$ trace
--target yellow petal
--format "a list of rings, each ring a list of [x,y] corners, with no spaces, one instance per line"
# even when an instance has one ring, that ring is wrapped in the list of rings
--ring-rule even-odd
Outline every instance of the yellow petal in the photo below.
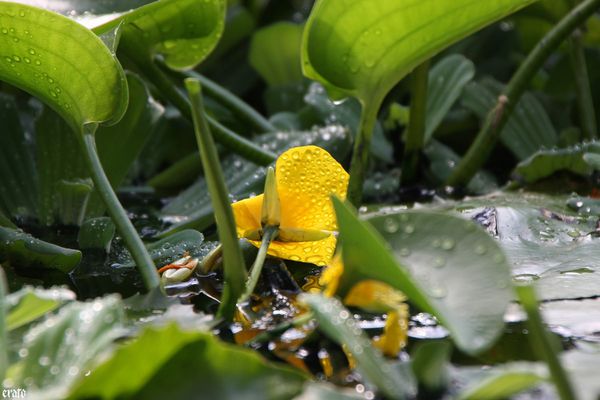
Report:
[[[304,146],[290,149],[283,153],[278,159],[276,165],[276,177],[281,206],[281,227],[302,228],[320,230],[335,231],[337,227],[333,206],[329,197],[333,194],[345,199],[349,176],[340,164],[325,150],[315,146]]]
[[[232,209],[235,217],[237,233],[239,237],[244,237],[244,232],[255,230],[261,228],[261,215],[262,211],[263,195],[261,195],[239,201],[232,204]]]
[[[406,345],[408,328],[408,306],[405,304],[396,311],[390,312],[388,315],[384,329],[384,333],[380,337],[374,341],[374,345],[380,349],[385,356],[392,357],[396,357],[401,349]]]
[[[354,285],[342,302],[347,305],[359,307],[365,311],[374,312],[386,312],[398,309],[406,299],[402,293],[385,283],[373,280],[364,280]]]
[[[338,253],[331,262],[328,267],[323,270],[319,279],[319,285],[324,286],[323,293],[325,296],[330,297],[334,296],[337,289],[339,285],[339,281],[344,271],[341,253]]]
[[[304,242],[281,242],[276,240],[271,243],[268,249],[267,254],[275,257],[324,266],[330,262],[335,250],[336,242],[336,238],[331,235],[323,240]],[[260,241],[249,241],[257,247],[260,247]]]

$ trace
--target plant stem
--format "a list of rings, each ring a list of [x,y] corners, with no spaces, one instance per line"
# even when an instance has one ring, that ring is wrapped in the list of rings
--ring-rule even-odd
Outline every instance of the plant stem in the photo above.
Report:
[[[189,77],[198,79],[202,86],[205,94],[220,103],[242,120],[251,126],[255,130],[260,133],[267,132],[273,132],[277,130],[269,121],[248,104],[231,92],[217,83],[202,75],[194,71],[172,71],[172,73],[177,75],[181,80]]]
[[[270,164],[278,157],[273,153],[264,149],[253,142],[240,136],[206,114],[207,125],[214,130],[214,136],[215,140],[236,153],[260,165],[265,166]],[[149,65],[145,66],[142,71],[146,74],[148,79],[154,84],[163,96],[167,99],[181,112],[183,116],[191,120],[193,117],[190,111],[190,103],[169,78],[160,68],[153,63]]]
[[[141,275],[147,290],[150,290],[159,286],[160,280],[155,266],[152,259],[124,209],[120,203],[103,169],[97,153],[94,134],[97,126],[86,125],[87,129],[83,134],[82,143],[82,148],[84,151],[84,157],[96,190],[104,203],[119,233],[123,238],[127,247],[133,258]]]
[[[552,28],[530,53],[513,76],[498,99],[496,106],[491,111],[478,134],[476,139],[464,157],[445,183],[451,186],[466,185],[485,162],[492,150],[510,114],[524,92],[532,78],[550,55],[571,33],[600,7],[600,0],[586,0],[572,10]]]
[[[255,260],[251,269],[250,275],[246,284],[245,290],[241,297],[239,298],[238,303],[245,302],[252,294],[257,284],[262,271],[268,248],[272,240],[274,239],[278,232],[278,227],[270,226],[265,227],[263,236],[261,240],[261,245]]]
[[[577,100],[579,111],[579,116],[584,139],[592,140],[597,137],[597,126],[594,105],[591,90],[587,65],[585,55],[585,49],[581,30],[577,29],[571,37],[569,49],[577,96]]]
[[[233,319],[237,300],[244,289],[244,281],[247,274],[243,257],[238,241],[235,221],[217,152],[207,121],[204,109],[201,86],[198,80],[187,78],[185,83],[189,96],[191,107],[191,112],[197,141],[214,212],[220,241],[223,249],[223,258],[225,285],[223,291],[221,302],[217,315],[229,321]]]
[[[300,327],[308,323],[313,317],[312,312],[308,311],[291,320],[283,322],[268,331],[264,331],[245,343],[246,346],[250,346],[268,342],[272,340],[278,339],[284,332],[291,328],[296,327]]]
[[[545,361],[550,371],[555,386],[561,400],[575,400],[576,398],[570,382],[558,358],[556,350],[544,325],[538,309],[538,304],[533,286],[517,286],[516,289],[519,300],[522,306],[525,310],[528,316],[529,338],[530,343],[539,358]]]
[[[378,111],[380,106],[380,102],[364,102],[358,131],[356,135],[350,169],[350,177],[348,186],[347,197],[351,204],[358,208],[361,204],[363,191],[363,185],[366,173],[368,167],[372,135],[377,118]]]
[[[6,324],[7,306],[6,297],[8,294],[8,290],[3,269],[0,266],[0,384],[4,380],[6,372],[8,368],[8,352],[7,323]]]
[[[427,96],[429,69],[430,62],[427,60],[415,69],[412,75],[412,83],[409,126],[408,124],[404,155],[403,159],[401,181],[402,185],[411,184],[416,180],[418,172],[420,153],[425,143]]]

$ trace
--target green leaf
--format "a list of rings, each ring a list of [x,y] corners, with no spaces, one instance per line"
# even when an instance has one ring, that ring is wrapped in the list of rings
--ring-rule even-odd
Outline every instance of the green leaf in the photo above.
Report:
[[[75,294],[69,290],[61,288],[45,289],[26,287],[17,292],[10,294],[7,298],[8,312],[6,322],[8,331],[14,330],[30,323],[56,309],[67,302],[75,299]]]
[[[53,269],[68,273],[79,264],[81,257],[81,252],[74,250],[65,248],[39,240],[30,235],[18,230],[4,227],[0,227],[0,260],[8,260],[17,268],[36,268]]]
[[[539,180],[550,176],[555,173],[562,171],[568,171],[578,175],[589,176],[595,168],[591,154],[600,154],[600,143],[593,142],[591,143],[586,143],[563,149],[540,150],[527,159],[518,164],[514,172],[517,179],[525,183],[533,183]]]
[[[419,383],[432,392],[438,391],[446,387],[449,382],[449,360],[452,348],[450,343],[445,341],[432,341],[420,344],[415,350],[412,356],[412,368]]]
[[[110,218],[106,217],[89,218],[83,223],[79,231],[77,240],[79,244],[79,249],[101,249],[108,253],[110,252],[111,243],[115,235],[116,227]]]
[[[138,338],[124,345],[109,359],[98,366],[90,376],[83,379],[78,387],[72,394],[72,398],[83,398],[98,397],[106,398],[175,399],[186,399],[199,397],[217,399],[288,399],[299,393],[306,378],[305,376],[287,367],[276,366],[267,362],[254,352],[221,342],[209,333],[185,331],[173,324],[160,328],[146,328]],[[152,349],[152,357],[148,357],[148,349]]]
[[[125,111],[127,100],[127,88],[123,71],[114,56],[98,37],[79,24],[63,16],[44,10],[20,4],[0,2],[0,48],[4,49],[0,62],[0,78],[28,92],[41,99],[61,115],[78,132],[85,123],[113,123],[119,120]]]
[[[119,48],[135,58],[137,62],[150,61],[153,56],[157,54],[163,56],[166,64],[172,69],[187,69],[196,66],[212,51],[218,42],[223,31],[226,6],[224,0],[161,0],[138,8],[94,29],[97,34],[101,34],[122,24],[122,34]]]
[[[7,335],[8,328],[6,319],[7,315],[7,309],[6,298],[8,293],[8,289],[4,272],[4,271],[0,265],[0,380],[4,381],[5,376],[8,366],[8,349],[9,347]]]
[[[475,74],[475,66],[470,60],[459,54],[453,54],[442,59],[430,70],[429,74],[427,100],[426,120],[425,143],[427,143],[453,105],[460,96],[464,88],[473,78]]]
[[[380,0],[374,8],[370,0],[358,0],[338,1],[318,0],[313,8],[305,29],[302,54],[304,72],[309,78],[317,80],[349,95],[356,97],[364,103],[379,105],[388,92],[415,67],[450,45],[479,29],[535,1],[533,0],[499,0],[482,7],[480,3],[464,0],[441,3],[433,0],[415,2],[410,0]]]
[[[509,398],[525,390],[535,387],[546,380],[546,374],[536,370],[537,365],[524,365],[521,363],[516,363],[493,367],[491,371],[475,381],[459,394],[458,399],[463,400],[501,400]]]
[[[301,67],[300,53],[303,29],[302,25],[289,22],[279,22],[260,29],[254,33],[250,44],[249,57],[250,64],[270,86],[278,86],[296,83],[302,81],[303,77]]]
[[[501,142],[520,160],[527,158],[542,148],[554,146],[558,140],[558,135],[548,115],[538,100],[531,93],[525,93],[517,104],[515,109],[511,114],[500,136]],[[473,82],[466,86],[462,102],[463,106],[471,110],[483,121],[491,110],[496,104],[503,86],[494,80],[485,80],[481,83]]]
[[[344,345],[356,360],[358,369],[363,377],[388,397],[396,399],[401,399],[414,396],[416,392],[415,382],[412,373],[408,370],[401,374],[401,370],[394,368],[371,343],[349,311],[335,298],[330,298],[317,294],[302,294],[299,299],[309,306],[319,324],[319,328],[340,345]]]
[[[24,336],[23,343],[26,354],[19,362],[11,366],[8,376],[16,387],[26,388],[28,397],[32,399],[64,398],[71,386],[88,372],[92,362],[102,353],[109,350],[114,340],[123,334],[122,322],[124,317],[122,304],[118,296],[110,296],[90,302],[74,302],[62,307],[57,314],[32,327]]]
[[[3,128],[0,137],[0,177],[3,183],[0,187],[0,209],[7,215],[14,217],[24,216],[33,217],[36,213],[36,204],[35,200],[37,196],[38,184],[34,157],[32,156],[34,144],[19,119],[21,111],[23,115],[31,113],[31,109],[19,110],[13,96],[1,93],[0,98],[0,120]]]
[[[305,386],[303,392],[298,396],[293,399],[296,400],[358,400],[365,399],[363,395],[357,393],[355,389],[347,388],[346,389],[335,386],[333,384],[308,382]]]
[[[405,293],[411,302],[424,311],[434,314],[451,333],[453,339],[459,348],[467,353],[474,354],[487,349],[499,336],[503,328],[503,316],[512,297],[510,286],[510,269],[503,252],[492,238],[474,223],[455,216],[435,212],[419,211],[398,212],[369,218],[368,223],[360,221],[341,201],[335,198],[334,203],[339,224],[345,270],[340,282],[340,290],[343,295],[355,282],[365,279],[376,279],[387,283]]]
[[[85,206],[89,195],[92,190],[92,186],[83,155],[79,150],[79,145],[78,141],[65,120],[49,108],[45,107],[35,123],[36,161],[39,178],[39,196],[37,204],[38,218],[41,224],[49,226],[54,224],[75,225],[81,224],[85,211]]]

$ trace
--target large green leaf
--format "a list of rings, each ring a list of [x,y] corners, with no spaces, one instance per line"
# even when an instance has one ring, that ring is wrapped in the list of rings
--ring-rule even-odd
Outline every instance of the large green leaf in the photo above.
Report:
[[[84,378],[73,394],[73,398],[92,398],[181,399],[200,398],[215,399],[289,399],[301,391],[302,385],[306,377],[288,367],[281,367],[268,363],[255,353],[251,351],[223,343],[210,334],[206,333],[182,330],[172,323],[162,328],[148,328],[136,339],[124,345],[109,359],[99,365],[89,377]],[[151,357],[147,351],[152,348]]]
[[[301,68],[300,52],[303,27],[302,25],[286,22],[279,22],[261,29],[255,32],[250,45],[249,56],[250,63],[253,67],[269,85],[276,86],[296,83],[303,80]]]
[[[113,341],[124,333],[122,324],[124,317],[123,306],[118,296],[111,296],[85,303],[75,302],[66,305],[55,315],[32,327],[24,336],[22,358],[9,369],[8,376],[16,387],[26,388],[30,399],[53,399],[64,398],[72,384],[88,372],[92,361],[101,353],[109,350]]]
[[[56,309],[66,302],[75,299],[75,294],[69,290],[61,288],[45,289],[26,287],[16,292],[10,294],[7,298],[8,312],[6,320],[8,330],[13,330],[28,324]]]
[[[123,24],[120,46],[129,55],[133,55],[139,61],[147,61],[156,54],[162,55],[169,67],[176,69],[184,69],[194,67],[204,59],[214,48],[218,42],[223,31],[226,7],[225,0],[160,0],[133,10],[101,26],[94,28],[94,32],[102,34]]]
[[[472,80],[475,74],[475,67],[471,61],[463,56],[458,54],[453,54],[439,61],[431,70],[429,74],[427,97],[426,122],[425,141],[429,140],[452,106],[460,96],[466,84]]]
[[[378,106],[391,88],[415,67],[444,48],[479,29],[535,1],[531,0],[500,0],[485,3],[468,0],[461,0],[442,2],[434,0],[378,0],[376,4],[369,0],[349,0],[343,1],[317,0],[306,26],[303,41],[303,69],[307,76],[358,98],[364,103],[372,103]]]
[[[0,210],[7,215],[12,217],[27,216],[31,217],[35,216],[37,210],[36,201],[38,182],[33,154],[34,143],[31,139],[31,135],[28,135],[19,118],[21,111],[24,115],[32,110],[21,110],[17,105],[13,97],[5,94],[0,94],[0,121],[2,121],[2,134],[0,134],[0,179],[2,183],[0,187]]]
[[[489,347],[498,337],[503,327],[503,316],[512,297],[510,285],[510,270],[503,252],[490,236],[473,222],[454,216],[440,213],[423,211],[410,211],[394,213],[369,218],[370,224],[361,221],[353,215],[349,208],[336,199],[334,202],[339,225],[344,261],[346,268],[340,283],[342,294],[360,279],[376,279],[387,283],[404,292],[413,303],[423,310],[434,314],[450,331],[453,339],[460,348],[469,353],[478,353]]]
[[[3,53],[0,59],[0,78],[39,97],[68,121],[72,128],[79,130],[85,123],[117,122],[125,111],[127,101],[127,88],[123,71],[112,53],[97,36],[79,24],[58,14],[25,5],[7,2],[0,2],[0,47]]]

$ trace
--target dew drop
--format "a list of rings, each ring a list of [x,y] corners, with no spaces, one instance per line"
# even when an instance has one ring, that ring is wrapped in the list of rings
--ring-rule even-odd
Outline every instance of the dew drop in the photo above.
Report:
[[[446,260],[442,257],[437,256],[433,261],[433,266],[437,268],[442,268],[444,265],[445,267]]]
[[[409,224],[404,227],[404,232],[408,234],[410,234],[414,233],[415,229],[414,225]]]
[[[411,255],[410,249],[406,248],[402,248],[399,250],[399,254],[404,257],[407,257]]]
[[[448,239],[444,239],[441,244],[441,248],[448,251],[453,249],[455,246],[455,242],[453,239],[447,238]]]
[[[32,48],[31,48],[28,50],[29,54],[34,55],[36,54],[36,51]]]
[[[50,360],[49,357],[45,356],[43,356],[38,359],[38,364],[39,362],[40,366],[48,366],[50,364]]]
[[[387,232],[392,234],[397,232],[399,228],[399,225],[396,219],[389,217],[391,218],[386,218],[384,221],[384,230]]]
[[[475,247],[475,253],[478,255],[484,255],[486,253],[487,249],[484,245],[480,244]]]

